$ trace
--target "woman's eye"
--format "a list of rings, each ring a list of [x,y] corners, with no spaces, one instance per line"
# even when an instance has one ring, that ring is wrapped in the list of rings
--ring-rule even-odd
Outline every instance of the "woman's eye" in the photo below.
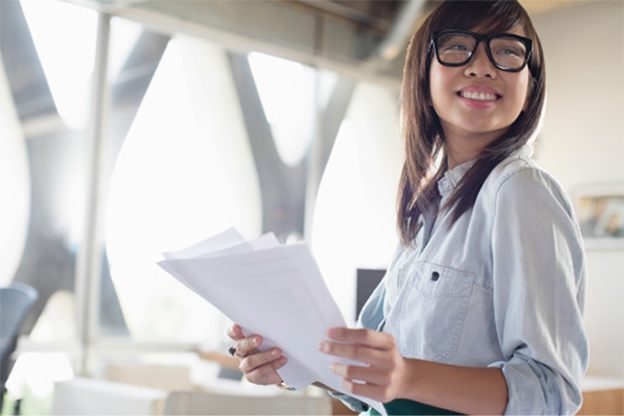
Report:
[[[455,51],[469,51],[470,49],[466,46],[462,44],[448,44],[450,45],[445,45],[444,50]]]
[[[502,55],[511,56],[509,55],[517,56],[521,56],[521,51],[517,50],[519,49],[511,48],[503,48],[505,49],[501,49],[496,52],[497,55]]]

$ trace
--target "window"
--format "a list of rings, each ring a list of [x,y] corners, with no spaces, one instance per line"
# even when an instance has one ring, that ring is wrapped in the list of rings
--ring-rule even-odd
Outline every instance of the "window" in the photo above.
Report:
[[[182,248],[232,225],[251,236],[259,234],[261,213],[260,198],[255,169],[224,50],[206,42],[178,35],[168,43],[145,94],[128,131],[114,168],[106,213],[106,245],[113,281],[130,334],[134,340],[148,340],[197,342],[222,339],[224,335],[224,321],[214,309],[155,265],[162,252]]]

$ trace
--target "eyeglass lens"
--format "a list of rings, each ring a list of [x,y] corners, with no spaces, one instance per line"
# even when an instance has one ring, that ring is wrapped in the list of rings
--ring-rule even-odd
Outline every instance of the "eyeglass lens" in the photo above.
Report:
[[[473,36],[463,33],[448,33],[439,37],[437,41],[437,48],[440,61],[444,64],[457,65],[467,63],[470,59],[476,46],[477,40]],[[526,47],[523,42],[515,38],[508,36],[502,35],[491,38],[488,44],[491,53],[491,57],[498,66],[509,69],[517,69],[523,66],[527,54]]]

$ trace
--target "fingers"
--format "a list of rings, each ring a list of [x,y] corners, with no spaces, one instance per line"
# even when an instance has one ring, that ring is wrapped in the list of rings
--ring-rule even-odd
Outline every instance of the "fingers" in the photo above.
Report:
[[[250,382],[256,384],[277,384],[282,381],[279,375],[276,370],[280,368],[286,364],[287,360],[285,356],[281,356],[280,358],[269,363],[256,368],[252,371],[245,374],[246,379]]]
[[[243,333],[242,329],[239,325],[235,324],[228,329],[227,333],[228,337],[235,341],[239,341],[235,345],[236,352],[235,355],[240,357],[244,357],[255,351],[258,346],[262,343],[262,338],[258,335],[253,335],[249,337],[245,337]]]
[[[328,331],[328,337],[333,340],[342,342],[362,344],[373,348],[384,349],[391,349],[394,345],[394,338],[392,335],[385,333],[362,328],[358,329],[353,329],[341,327],[331,328]]]
[[[319,347],[322,352],[327,354],[350,359],[377,366],[386,366],[387,358],[387,352],[384,350],[379,350],[366,345],[356,344],[348,344],[336,343],[329,341],[323,341]]]
[[[228,337],[235,341],[237,341],[245,337],[240,326],[236,324],[235,323],[232,327],[228,328],[227,333]]]
[[[230,339],[236,341],[235,346],[236,351],[235,355],[241,359],[239,369],[245,374],[245,378],[250,382],[263,385],[280,383],[282,380],[276,370],[282,367],[286,364],[287,360],[279,348],[272,348],[261,353],[257,349],[263,341],[261,336],[257,335],[253,335],[249,337],[245,337],[240,326],[235,324],[227,330],[227,334]]]
[[[334,363],[331,370],[342,378],[343,388],[350,393],[372,398],[382,402],[387,402],[399,396],[403,382],[405,370],[404,360],[396,346],[395,338],[389,334],[366,329],[331,328],[328,332],[329,340],[322,341],[320,347],[321,351],[332,355],[362,362],[368,365],[363,366]]]
[[[262,342],[262,338],[258,335],[253,335],[246,338],[239,339],[236,345],[236,355],[241,357],[245,357],[254,351]]]
[[[335,363],[331,367],[331,371],[347,381],[357,380],[367,382],[365,383],[381,386],[389,386],[392,381],[390,373],[386,371],[381,371],[376,368],[352,365],[347,365]]]
[[[261,366],[265,365],[274,361],[282,357],[281,351],[277,348],[273,348],[266,351],[253,354],[250,355],[241,360],[239,368],[243,373],[249,373]]]
[[[235,347],[236,351],[236,355],[240,357],[244,357],[248,355],[254,351],[262,342],[262,338],[258,335],[253,335],[249,337],[245,337],[240,326],[235,323],[232,327],[228,328],[227,333],[228,337],[236,342]]]
[[[361,383],[357,383],[347,380],[343,380],[342,387],[348,392],[352,394],[371,398],[375,400],[379,401],[383,403],[392,400],[391,396],[387,394],[385,389],[379,387],[374,385]]]

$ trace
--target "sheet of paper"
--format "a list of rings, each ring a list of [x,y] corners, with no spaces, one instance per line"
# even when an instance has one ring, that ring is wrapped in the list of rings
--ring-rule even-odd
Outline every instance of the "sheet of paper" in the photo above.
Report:
[[[227,231],[180,252],[166,254],[167,259],[159,262],[160,266],[220,310],[230,319],[243,327],[246,334],[257,333],[264,337],[263,349],[279,346],[288,358],[288,363],[278,371],[286,384],[301,388],[318,381],[338,391],[343,391],[340,378],[330,371],[330,364],[340,359],[321,353],[318,349],[320,342],[325,339],[327,329],[336,326],[345,326],[345,322],[322,277],[315,261],[308,248],[302,244],[279,246],[274,236],[264,236],[250,242],[240,241],[234,233]],[[385,410],[380,403],[370,399],[355,396],[370,405],[385,415]]]
[[[162,253],[166,259],[181,258],[192,258],[200,255],[218,251],[235,244],[241,243],[245,241],[243,237],[235,228],[231,227],[221,232],[191,246],[179,251]]]

